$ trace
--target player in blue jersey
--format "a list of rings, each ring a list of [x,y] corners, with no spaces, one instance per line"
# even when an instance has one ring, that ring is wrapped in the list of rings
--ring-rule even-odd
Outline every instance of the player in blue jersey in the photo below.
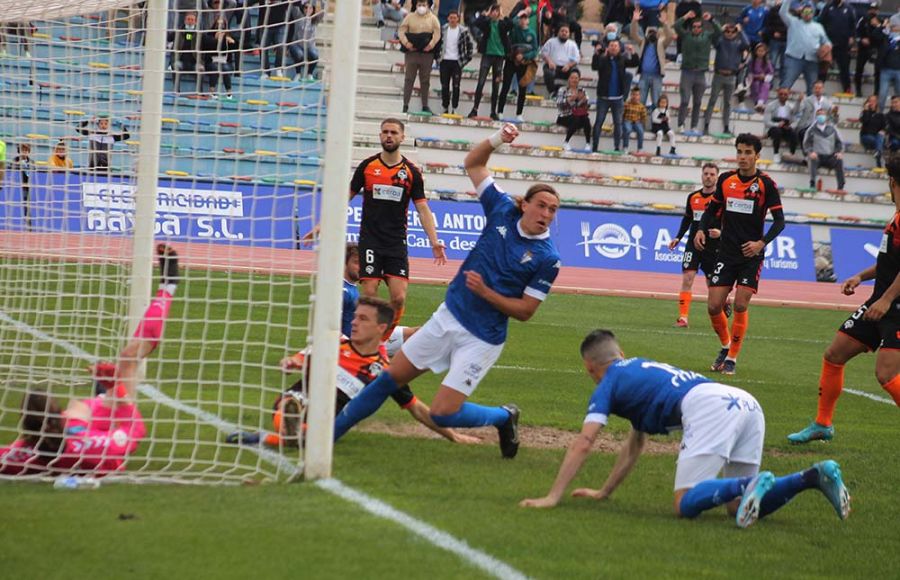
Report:
[[[431,418],[440,427],[475,427],[492,425],[498,428],[502,457],[513,458],[518,450],[518,408],[513,405],[489,407],[467,402],[468,398],[500,355],[506,338],[509,317],[524,321],[531,318],[548,294],[560,268],[559,254],[549,236],[549,228],[559,208],[559,196],[551,186],[539,183],[531,186],[518,204],[494,183],[487,166],[491,153],[504,144],[512,143],[519,134],[514,125],[508,124],[490,138],[475,146],[466,157],[465,166],[479,196],[487,221],[479,239],[448,288],[445,300],[425,325],[406,342],[391,362],[390,368],[384,372],[344,408],[335,420],[335,439],[376,411],[390,394],[428,370],[447,373],[431,405]]]
[[[360,270],[359,251],[358,245],[354,243],[347,243],[345,253],[345,261],[343,285],[342,302],[341,331],[343,335],[349,337],[351,334],[351,327],[359,297],[359,292],[357,285]]]
[[[606,500],[624,480],[634,467],[649,434],[662,434],[683,428],[674,486],[675,514],[692,519],[704,511],[723,504],[736,516],[737,526],[744,527],[784,506],[798,493],[808,489],[820,489],[843,520],[850,514],[850,497],[842,481],[839,465],[831,459],[817,463],[807,470],[777,478],[769,471],[760,472],[765,424],[762,408],[752,395],[738,388],[716,383],[697,373],[641,358],[626,359],[613,333],[607,330],[594,330],[581,343],[581,353],[587,373],[597,382],[580,435],[570,446],[548,495],[542,498],[522,500],[522,507],[551,507],[556,505],[588,456],[601,428],[607,424],[609,416],[615,414],[630,421],[632,429],[606,482],[600,489],[579,488],[573,491],[572,496]],[[715,479],[721,471],[723,479]]]

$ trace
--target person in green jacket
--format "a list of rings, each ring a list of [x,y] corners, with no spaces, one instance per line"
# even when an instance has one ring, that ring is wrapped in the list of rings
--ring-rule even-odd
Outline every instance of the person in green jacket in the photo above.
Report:
[[[693,10],[688,12],[674,24],[675,30],[681,40],[682,59],[680,87],[680,105],[678,117],[679,132],[683,130],[689,99],[692,99],[691,116],[691,131],[697,131],[701,107],[701,101],[707,86],[706,80],[712,48],[721,35],[722,30],[709,13],[705,11],[700,19]]]
[[[511,49],[504,67],[502,87],[499,95],[498,112],[502,116],[506,104],[513,78],[518,80],[519,88],[517,94],[516,111],[517,121],[524,121],[523,112],[526,99],[526,86],[533,79],[537,68],[536,59],[538,51],[538,41],[536,33],[531,28],[528,14],[523,13],[518,16],[518,25],[510,31],[510,41]],[[527,74],[530,67],[531,73]]]

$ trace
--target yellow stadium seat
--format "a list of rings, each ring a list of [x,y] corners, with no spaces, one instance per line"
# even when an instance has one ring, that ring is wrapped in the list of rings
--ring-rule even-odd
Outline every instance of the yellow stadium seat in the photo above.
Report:
[[[80,110],[67,109],[62,112],[67,115],[78,116],[83,116],[86,114],[85,112]]]
[[[161,119],[161,123],[166,124],[180,124],[180,120],[173,118],[165,117]]]
[[[269,101],[265,100],[257,99],[248,99],[245,103],[252,105],[260,105],[264,106],[269,104]]]
[[[492,172],[501,173],[508,173],[514,171],[510,168],[501,166],[494,166],[489,168]]]
[[[257,150],[253,153],[259,156],[274,157],[278,156],[279,154],[277,152],[268,150]]]
[[[48,135],[36,133],[28,133],[27,135],[26,133],[26,138],[34,140],[49,140],[50,138]]]
[[[543,145],[538,148],[543,151],[554,152],[564,151],[563,150],[563,148],[559,146],[545,145]]]
[[[89,61],[88,66],[92,68],[103,69],[109,69],[110,65],[106,63],[98,62],[90,62]]]
[[[312,180],[301,179],[297,179],[292,182],[297,185],[298,185],[315,187],[318,183]]]
[[[305,130],[304,129],[300,127],[290,126],[283,126],[282,125],[281,130],[285,132],[302,132]]]
[[[187,172],[178,170],[167,170],[165,171],[166,175],[173,176],[185,177],[191,175]]]
[[[617,181],[631,182],[634,181],[634,178],[629,176],[613,176],[613,179]]]

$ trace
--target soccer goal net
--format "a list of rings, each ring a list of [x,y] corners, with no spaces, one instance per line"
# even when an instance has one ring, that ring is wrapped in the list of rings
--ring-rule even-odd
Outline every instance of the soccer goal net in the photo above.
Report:
[[[107,469],[106,480],[224,483],[292,479],[304,471],[315,478],[329,475],[334,378],[346,218],[359,12],[358,2],[186,0],[137,2],[114,0],[0,0],[0,328],[0,447],[14,442],[27,448],[0,461],[3,477],[46,479],[60,472],[89,473]],[[99,381],[86,367],[106,361],[119,367],[137,329],[140,364],[138,368],[136,403],[146,433],[127,432],[138,445],[116,446],[116,410],[123,402],[104,389],[119,380]],[[296,437],[279,437],[276,445],[228,442],[231,432],[272,433],[274,401],[293,385],[302,396]],[[36,433],[23,418],[23,401],[33,393],[47,393],[67,415],[63,443],[54,445],[54,421],[45,421]],[[154,351],[144,315],[153,299],[170,298],[161,337]],[[284,373],[279,361],[305,348],[314,351],[312,367]],[[177,254],[179,273],[162,276],[156,249],[162,243]],[[323,233],[315,247],[301,239],[321,220]],[[326,89],[333,80],[352,90],[326,100]],[[32,447],[33,457],[23,469],[9,467]],[[86,425],[71,418],[84,415],[84,400],[90,414]],[[341,45],[332,53],[335,29],[340,29]],[[323,383],[322,395],[306,386]]]

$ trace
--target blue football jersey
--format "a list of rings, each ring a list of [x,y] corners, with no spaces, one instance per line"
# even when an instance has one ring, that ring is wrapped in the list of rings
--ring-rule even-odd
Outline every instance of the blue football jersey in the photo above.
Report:
[[[449,286],[445,301],[447,307],[460,324],[475,336],[491,344],[504,344],[507,335],[508,317],[466,288],[464,272],[470,270],[480,273],[486,285],[504,296],[518,298],[528,295],[540,300],[545,299],[559,271],[561,263],[556,247],[549,237],[549,232],[536,236],[525,235],[518,226],[521,215],[513,200],[494,183],[492,178],[488,178],[479,187],[480,199],[486,218],[486,224],[478,240]]]
[[[359,296],[359,292],[356,285],[344,279],[343,284],[343,294],[341,320],[341,331],[344,336],[350,337],[352,321],[355,315],[355,311]]]
[[[632,358],[615,362],[611,365],[591,396],[585,422],[607,424],[609,415],[613,414],[629,420],[635,430],[651,434],[662,434],[681,428],[680,402],[691,389],[700,384],[712,382],[706,377],[697,373],[680,369],[667,364],[640,358]]]

